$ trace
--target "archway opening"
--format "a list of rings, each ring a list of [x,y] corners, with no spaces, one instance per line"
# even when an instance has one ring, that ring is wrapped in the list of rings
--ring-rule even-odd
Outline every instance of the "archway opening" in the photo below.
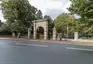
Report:
[[[44,39],[44,28],[41,26],[40,25],[37,29],[37,39]]]

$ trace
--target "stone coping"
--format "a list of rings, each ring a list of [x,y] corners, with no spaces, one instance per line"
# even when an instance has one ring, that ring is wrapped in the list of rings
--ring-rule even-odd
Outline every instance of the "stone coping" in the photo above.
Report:
[[[34,20],[32,21],[33,23],[38,22],[43,22],[48,20],[46,19],[41,19],[37,20]]]

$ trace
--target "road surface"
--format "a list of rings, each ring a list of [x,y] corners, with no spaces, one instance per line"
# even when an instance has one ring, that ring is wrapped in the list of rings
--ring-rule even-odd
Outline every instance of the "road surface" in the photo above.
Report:
[[[8,40],[7,40],[0,40],[0,64],[93,64],[93,47],[84,46],[72,45],[57,44],[49,43],[32,42],[24,41]]]

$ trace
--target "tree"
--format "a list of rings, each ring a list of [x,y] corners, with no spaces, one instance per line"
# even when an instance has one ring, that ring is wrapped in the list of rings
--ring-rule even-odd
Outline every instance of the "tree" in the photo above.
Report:
[[[1,5],[3,8],[3,14],[5,19],[11,22],[14,22],[16,20],[22,20],[20,21],[24,22],[24,24],[26,23],[30,23],[30,22],[35,19],[35,15],[37,10],[35,7],[31,6],[28,0],[10,0],[6,1],[3,1]],[[26,24],[26,26],[27,26],[27,25]]]
[[[0,27],[1,27],[3,23],[2,23],[0,19]]]
[[[45,14],[44,19],[48,19],[46,20],[51,24],[53,20],[52,19],[49,15],[46,15]]]
[[[83,27],[82,31],[83,29],[83,33],[89,34],[87,33],[93,33],[93,0],[70,0],[72,3],[69,8],[68,10],[73,14],[76,14],[80,16],[81,17],[80,20],[80,26]]]
[[[20,29],[21,31],[21,28],[23,32],[23,28],[25,31],[25,28],[31,27],[30,26],[32,22],[31,21],[35,19],[36,19],[36,15],[37,9],[33,6],[31,6],[28,0],[8,0],[6,1],[2,1],[1,5],[3,14],[5,19],[6,19],[8,25],[11,30],[11,32],[15,31],[16,30],[18,32],[22,32],[18,30]],[[17,26],[17,30],[16,28]],[[13,27],[14,26],[16,27]]]
[[[6,24],[1,22],[2,24],[0,26],[0,35],[7,35],[11,34],[11,32],[9,28]]]
[[[41,10],[38,10],[36,14],[36,19],[42,19],[43,18]]]
[[[49,36],[48,34],[49,38],[52,36],[52,31],[54,30],[52,30],[54,26],[52,18],[48,15],[45,15],[44,18],[45,19],[48,21],[48,32]]]
[[[74,26],[75,28],[75,17],[71,15],[66,13],[63,13],[59,15],[55,20],[54,24],[56,28],[58,33],[62,33],[64,34],[62,35],[67,34],[67,38],[69,33],[73,33],[75,29]]]

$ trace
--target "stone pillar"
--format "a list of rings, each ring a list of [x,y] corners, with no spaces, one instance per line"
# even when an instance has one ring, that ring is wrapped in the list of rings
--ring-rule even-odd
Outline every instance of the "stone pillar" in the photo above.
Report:
[[[47,40],[48,39],[48,35],[47,31],[44,31],[44,40]]]
[[[37,34],[36,27],[36,22],[34,22],[34,36],[33,36],[35,40],[36,38],[36,32]]]
[[[44,29],[44,40],[47,40],[48,38],[48,21],[44,21],[46,22],[46,25]]]
[[[28,30],[28,40],[31,36],[31,32],[29,27]]]
[[[78,32],[74,32],[74,40],[78,40]]]
[[[12,35],[13,39],[15,36],[15,32],[13,32]]]
[[[60,40],[60,34],[58,32],[57,36],[57,40]]]
[[[21,33],[17,33],[17,38],[21,38]]]
[[[57,37],[56,33],[57,35],[56,28],[54,26],[53,31],[53,40],[56,40],[56,35]]]

